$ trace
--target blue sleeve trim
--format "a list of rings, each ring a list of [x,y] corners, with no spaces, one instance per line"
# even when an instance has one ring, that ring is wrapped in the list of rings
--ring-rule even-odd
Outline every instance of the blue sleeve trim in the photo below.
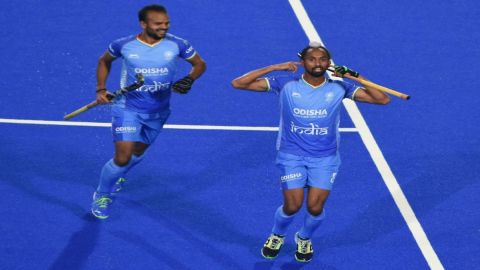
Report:
[[[173,42],[178,45],[179,51],[179,57],[180,57],[187,60],[192,58],[196,53],[196,51],[187,40],[181,38],[171,34],[167,34],[167,38]]]
[[[332,80],[332,82],[340,85],[345,91],[344,98],[348,98],[354,100],[354,96],[356,91],[362,87],[353,83],[340,80]]]
[[[130,36],[121,38],[116,40],[109,44],[108,49],[108,51],[113,57],[118,58],[116,57],[121,57],[122,55],[121,51],[124,45],[131,41],[136,39],[136,35],[132,35]]]
[[[269,87],[269,91],[272,90],[272,92],[280,93],[284,86],[290,82],[299,80],[298,76],[289,74],[290,75],[285,75],[271,76],[264,78],[268,81]]]

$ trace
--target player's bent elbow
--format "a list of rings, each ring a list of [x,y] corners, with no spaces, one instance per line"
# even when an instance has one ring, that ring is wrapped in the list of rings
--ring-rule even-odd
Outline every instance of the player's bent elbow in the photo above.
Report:
[[[240,89],[244,89],[243,85],[240,83],[235,79],[231,81],[231,85],[233,88]]]
[[[200,65],[204,73],[207,69],[207,63],[202,59],[201,58]]]

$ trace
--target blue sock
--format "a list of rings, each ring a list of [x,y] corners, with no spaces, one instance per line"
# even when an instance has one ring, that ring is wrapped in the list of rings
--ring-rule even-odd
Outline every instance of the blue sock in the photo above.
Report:
[[[323,210],[321,214],[317,216],[314,216],[309,213],[306,214],[303,225],[299,232],[298,236],[303,239],[310,239],[312,236],[314,232],[320,225],[325,217],[325,210]]]
[[[119,167],[121,166],[116,165],[113,159],[111,159],[103,167],[101,172],[99,184],[96,191],[99,193],[110,193],[112,188],[114,184],[118,179],[119,178],[124,176],[126,172],[130,169],[132,161],[131,159],[128,164],[125,166]]]
[[[133,154],[130,161],[129,162],[126,166],[127,167],[128,167],[125,172],[125,174],[132,168],[143,160],[144,156],[144,154],[140,156],[137,156]]]
[[[102,169],[99,185],[96,192],[103,193],[110,193],[111,189],[114,184],[120,177],[124,177],[128,171],[143,160],[144,155],[140,156],[133,155],[127,165],[121,167],[115,164],[115,163],[112,159],[107,162]]]
[[[288,225],[292,222],[295,215],[295,214],[289,216],[283,212],[283,205],[281,205],[276,211],[274,217],[274,225],[272,231],[273,234],[276,234],[281,236],[285,236]]]

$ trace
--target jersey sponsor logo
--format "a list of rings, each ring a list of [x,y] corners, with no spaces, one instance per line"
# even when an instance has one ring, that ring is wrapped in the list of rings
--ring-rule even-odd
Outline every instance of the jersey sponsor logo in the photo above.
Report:
[[[327,116],[328,116],[328,111],[325,109],[309,109],[293,108],[293,112],[296,117],[305,118],[323,118]]]
[[[140,58],[138,54],[130,54],[129,53],[128,58],[135,59],[139,59]]]
[[[298,179],[302,177],[302,173],[293,173],[291,174],[286,175],[282,176],[281,177],[281,181],[284,182],[290,181]]]
[[[170,88],[170,84],[172,83],[168,82],[163,83],[161,82],[153,81],[153,84],[144,85],[137,89],[136,91],[139,92],[145,92],[156,93],[154,92],[169,90]]]
[[[145,76],[151,76],[166,75],[169,73],[169,69],[166,67],[156,68],[158,67],[154,67],[152,68],[135,68],[134,71],[136,73],[141,73]]]
[[[301,94],[297,92],[293,92],[292,95],[292,97],[301,97]]]
[[[134,126],[124,126],[120,127],[116,127],[115,130],[116,133],[135,133],[136,131],[136,127]]]
[[[310,135],[317,135],[319,136],[328,134],[328,127],[321,127],[317,124],[311,123],[307,126],[298,126],[291,122],[290,130],[292,133]]]

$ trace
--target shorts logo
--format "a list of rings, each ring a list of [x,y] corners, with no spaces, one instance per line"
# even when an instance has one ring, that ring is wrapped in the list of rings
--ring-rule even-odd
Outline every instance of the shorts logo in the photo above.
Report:
[[[302,173],[293,173],[291,174],[286,175],[282,176],[281,177],[281,182],[285,182],[295,180],[301,177],[302,177]]]
[[[335,180],[337,173],[335,173],[337,172],[333,173],[331,177],[330,182],[331,183],[333,184]]]
[[[135,59],[139,59],[139,55],[137,54],[130,54],[129,53],[128,58]]]
[[[301,97],[301,94],[297,92],[293,92],[292,95],[292,97]]]
[[[115,130],[116,133],[135,133],[136,131],[136,127],[134,126],[126,126],[122,127],[116,127]]]

